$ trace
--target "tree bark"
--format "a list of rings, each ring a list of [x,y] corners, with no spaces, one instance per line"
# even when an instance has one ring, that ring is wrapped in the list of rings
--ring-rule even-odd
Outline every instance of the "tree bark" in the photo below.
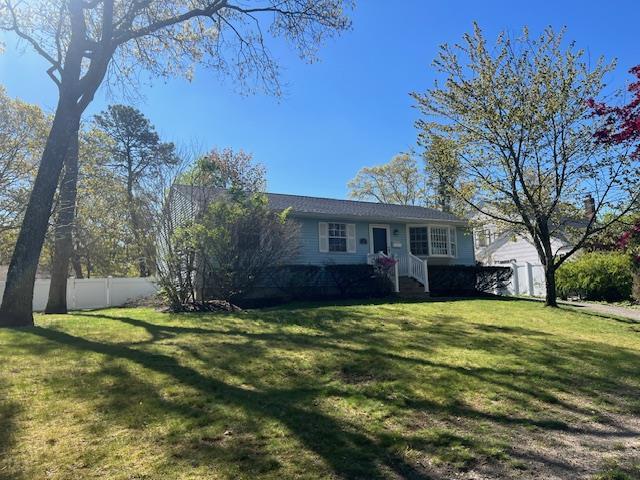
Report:
[[[67,314],[67,284],[70,260],[73,252],[73,228],[75,217],[78,171],[78,131],[70,141],[64,164],[64,173],[60,184],[59,205],[59,210],[56,218],[54,252],[48,301],[45,311],[46,314]]]
[[[63,163],[71,137],[78,131],[81,112],[76,103],[69,95],[61,94],[56,110],[51,130],[48,137],[17,241],[8,271],[5,289],[0,310],[0,326],[10,327],[33,326],[32,304],[35,278],[40,255],[47,229],[53,201]]]
[[[75,277],[78,279],[82,279],[84,278],[83,274],[81,261],[77,251],[73,250],[71,260],[74,271]]]
[[[545,295],[546,293],[545,301],[545,305],[551,307],[558,307],[557,300],[555,271],[555,267],[546,264],[545,269],[545,280],[546,286]]]

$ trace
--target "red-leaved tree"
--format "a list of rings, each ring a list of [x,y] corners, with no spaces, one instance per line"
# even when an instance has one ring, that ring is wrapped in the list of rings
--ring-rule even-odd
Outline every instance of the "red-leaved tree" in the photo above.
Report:
[[[605,117],[606,121],[603,128],[596,133],[596,138],[603,144],[628,146],[631,150],[631,155],[636,158],[640,158],[640,64],[630,69],[630,73],[637,78],[628,87],[628,91],[631,95],[631,101],[621,106],[611,106],[591,100],[591,105],[595,115]],[[630,230],[624,233],[621,238],[619,244],[621,248],[630,254],[634,272],[634,281],[633,294],[635,299],[640,301],[640,220],[637,220]]]
[[[591,100],[590,103],[596,115],[606,117],[605,127],[596,133],[598,140],[605,144],[624,144],[633,146],[632,155],[636,157],[640,157],[640,64],[630,69],[630,73],[636,77],[636,80],[629,85],[628,90],[633,97],[627,104],[620,106],[611,106]]]

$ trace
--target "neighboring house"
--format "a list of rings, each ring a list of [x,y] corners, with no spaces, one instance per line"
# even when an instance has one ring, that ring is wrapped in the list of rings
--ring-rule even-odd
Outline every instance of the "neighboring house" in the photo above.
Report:
[[[478,261],[485,265],[502,265],[514,263],[521,264],[529,263],[534,265],[540,264],[539,255],[532,241],[528,236],[508,230],[499,232],[495,224],[487,223],[474,229],[475,247],[475,254]],[[559,254],[569,251],[573,246],[564,236],[558,235],[552,239],[552,249]]]
[[[281,194],[266,193],[270,207],[277,211],[290,210],[290,217],[300,224],[300,247],[289,263],[293,265],[311,265],[372,263],[378,255],[392,256],[398,260],[396,277],[411,277],[428,291],[427,271],[429,265],[475,265],[473,234],[466,220],[431,208]],[[194,187],[179,185],[172,191],[184,200],[178,203],[180,212],[194,211],[193,205],[199,203],[203,197],[212,198],[211,194],[204,191],[197,192]],[[403,283],[400,278],[394,278],[397,292]]]
[[[472,219],[474,224],[480,225],[474,228],[475,248],[475,255],[477,260],[485,265],[518,264],[540,264],[538,253],[531,238],[527,235],[507,229],[499,230],[495,222],[490,217],[477,214]],[[570,239],[569,229],[576,229],[585,228],[589,219],[594,215],[594,200],[590,195],[584,199],[585,217],[581,219],[568,219],[564,221],[565,228],[558,228],[556,234],[552,239],[552,251],[558,255],[565,253],[572,249],[574,245]]]

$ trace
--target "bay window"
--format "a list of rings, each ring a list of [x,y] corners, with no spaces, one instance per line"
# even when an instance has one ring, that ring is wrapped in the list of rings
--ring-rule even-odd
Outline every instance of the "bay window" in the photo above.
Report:
[[[446,257],[457,257],[457,240],[455,227],[441,226],[414,226],[409,228],[409,240],[410,252],[414,255],[423,256]]]

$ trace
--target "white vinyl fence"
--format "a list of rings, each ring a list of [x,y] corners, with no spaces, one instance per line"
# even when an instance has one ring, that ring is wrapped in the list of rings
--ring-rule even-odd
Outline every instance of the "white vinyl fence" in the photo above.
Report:
[[[510,264],[513,272],[510,282],[504,294],[509,295],[520,295],[536,297],[544,297],[546,285],[543,265],[526,262],[521,264],[515,263]]]
[[[149,296],[157,292],[157,286],[153,278],[110,278],[69,279],[67,289],[67,300],[68,308],[72,310],[92,309],[121,306],[130,301],[135,299]],[[42,311],[46,306],[50,284],[50,280],[46,279],[35,281],[33,311]],[[0,281],[0,298],[4,291],[5,282]]]

